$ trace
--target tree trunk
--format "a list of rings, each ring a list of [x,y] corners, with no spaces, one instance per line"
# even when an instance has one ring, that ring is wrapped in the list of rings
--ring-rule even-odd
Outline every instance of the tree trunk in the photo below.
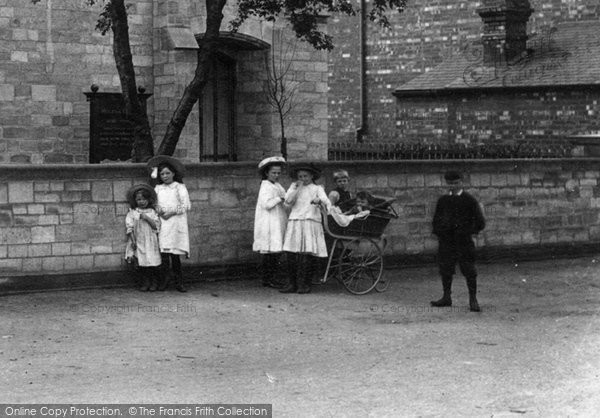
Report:
[[[279,112],[280,123],[281,133],[281,140],[280,149],[282,156],[286,161],[287,159],[287,140],[285,136],[284,120],[283,116],[281,112]]]
[[[223,17],[222,12],[227,0],[206,0],[206,8],[207,12],[206,23],[206,31],[201,43],[198,55],[198,61],[194,77],[190,84],[186,87],[178,105],[173,114],[157,153],[160,155],[173,155],[177,144],[188,117],[192,110],[194,105],[198,100],[207,82],[210,65],[213,59],[213,55],[219,38],[219,33]]]
[[[111,0],[110,9],[111,28],[113,32],[113,52],[120,80],[125,106],[126,114],[129,120],[133,123],[134,129],[134,137],[132,149],[132,157],[134,162],[145,162],[154,155],[153,139],[147,115],[145,110],[141,105],[138,95],[129,38],[127,16],[124,0]]]

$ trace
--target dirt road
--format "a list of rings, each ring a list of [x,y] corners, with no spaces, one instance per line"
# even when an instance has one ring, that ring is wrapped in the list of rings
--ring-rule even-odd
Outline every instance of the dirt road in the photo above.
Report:
[[[128,403],[272,403],[275,417],[454,416],[594,416],[600,409],[600,264],[590,257],[581,259],[479,266],[481,314],[469,312],[466,286],[463,277],[455,278],[452,308],[429,308],[429,300],[440,297],[441,287],[434,266],[385,272],[394,281],[387,292],[353,297],[334,281],[318,287],[309,295],[284,295],[248,280],[201,283],[185,294],[170,292],[143,293],[132,289],[105,289],[14,295],[0,298],[1,328],[0,365],[2,402]]]

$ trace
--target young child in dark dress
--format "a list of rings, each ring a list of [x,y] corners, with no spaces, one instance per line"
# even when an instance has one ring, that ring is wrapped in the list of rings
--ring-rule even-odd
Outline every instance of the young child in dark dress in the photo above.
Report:
[[[451,287],[456,264],[458,263],[461,273],[465,276],[469,293],[470,311],[479,312],[480,308],[476,297],[477,289],[477,273],[475,267],[475,247],[472,236],[483,230],[485,226],[485,221],[479,204],[474,197],[462,189],[462,177],[460,173],[452,171],[446,173],[444,177],[450,190],[449,194],[443,196],[438,200],[433,220],[433,232],[439,239],[438,255],[439,271],[441,276],[443,288],[443,297],[436,301],[432,301],[431,305],[437,307],[452,306],[451,293]]]

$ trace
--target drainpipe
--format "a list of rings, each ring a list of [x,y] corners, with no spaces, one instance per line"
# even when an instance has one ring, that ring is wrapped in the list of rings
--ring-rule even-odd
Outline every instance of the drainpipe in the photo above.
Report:
[[[368,131],[368,108],[367,85],[367,25],[366,0],[361,0],[360,11],[360,46],[359,50],[360,56],[360,111],[361,115],[360,126],[356,131],[356,141],[361,144]]]

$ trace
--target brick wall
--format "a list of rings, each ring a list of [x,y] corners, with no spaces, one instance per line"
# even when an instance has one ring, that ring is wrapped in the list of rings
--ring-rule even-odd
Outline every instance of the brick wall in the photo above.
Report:
[[[600,92],[588,90],[582,91],[572,90],[566,91],[527,92],[486,94],[455,95],[433,99],[417,98],[399,98],[397,105],[397,118],[396,131],[404,142],[443,142],[475,144],[483,142],[506,143],[541,140],[545,142],[564,141],[565,133],[584,132],[600,130],[600,122],[596,116],[599,110]]]
[[[393,220],[386,231],[389,241],[387,254],[400,260],[434,254],[437,245],[430,226],[436,200],[444,191],[443,172],[450,168],[466,172],[466,189],[473,193],[483,205],[489,227],[478,237],[478,247],[489,252],[522,249],[530,252],[564,247],[579,248],[600,244],[600,173],[597,159],[562,160],[530,161],[522,160],[456,161],[353,162],[351,166],[338,163],[322,163],[328,191],[331,187],[330,175],[336,168],[343,167],[351,171],[351,188],[397,198],[398,220]],[[36,276],[38,284],[54,275],[68,273],[95,273],[123,271],[124,221],[128,208],[124,193],[134,183],[145,181],[146,169],[142,165],[113,164],[90,166],[37,166],[17,165],[0,168],[0,268],[0,277],[18,286],[20,276]],[[253,163],[207,163],[188,165],[185,181],[192,201],[190,216],[191,258],[185,261],[186,266],[232,265],[257,261],[257,256],[251,251],[255,202],[260,182]],[[287,187],[291,181],[284,176],[282,183]]]
[[[368,26],[367,67],[369,119],[368,140],[389,140],[399,135],[395,130],[395,99],[392,95],[394,89],[432,68],[467,46],[479,41],[483,28],[482,20],[475,11],[482,1],[466,0],[427,0],[416,2],[407,2],[407,10],[391,19],[392,28],[385,31],[372,22]],[[336,43],[336,47],[329,56],[330,77],[329,108],[329,141],[338,142],[353,139],[360,123],[359,56],[359,44],[358,17],[346,18],[333,17],[330,21],[329,30]],[[590,19],[598,20],[600,16],[600,7],[597,0],[577,0],[568,2],[559,0],[529,0],[534,12],[528,21],[528,33],[539,33],[544,27],[553,26],[560,22]]]

